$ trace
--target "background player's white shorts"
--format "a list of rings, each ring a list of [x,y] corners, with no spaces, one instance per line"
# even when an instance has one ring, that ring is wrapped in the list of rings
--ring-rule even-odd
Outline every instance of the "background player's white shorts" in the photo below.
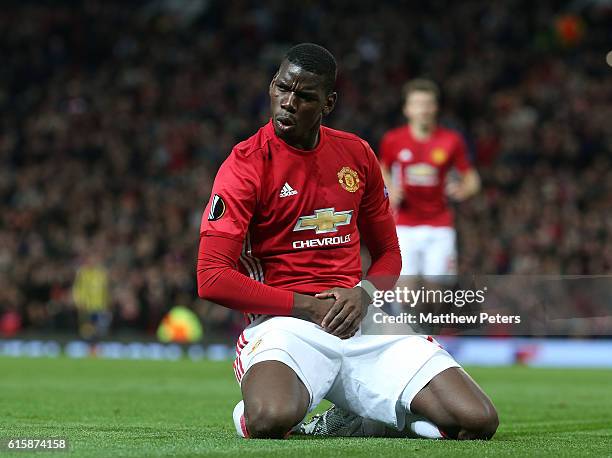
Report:
[[[401,275],[424,275],[439,276],[456,274],[457,253],[456,248],[456,233],[454,228],[450,227],[418,226],[400,226],[396,228],[401,251],[402,263]]]
[[[234,367],[238,383],[253,364],[269,360],[280,361],[294,370],[309,391],[310,397],[309,411],[313,409],[324,399],[361,416],[386,423],[399,429],[403,429],[406,411],[400,403],[400,395],[408,406],[416,394],[435,376],[447,368],[460,366],[433,338],[426,336],[376,335],[357,335],[349,339],[342,340],[326,332],[319,326],[307,321],[289,317],[262,317],[247,327],[238,340],[237,355]]]

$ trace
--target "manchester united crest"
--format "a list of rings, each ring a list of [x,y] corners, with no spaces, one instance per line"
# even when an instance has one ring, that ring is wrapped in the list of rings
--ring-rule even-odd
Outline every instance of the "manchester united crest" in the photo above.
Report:
[[[439,165],[440,165],[446,161],[448,155],[446,151],[442,148],[438,148],[440,147],[434,149],[431,153],[431,159],[434,164]]]
[[[358,190],[360,181],[357,172],[349,167],[343,167],[337,174],[339,182],[343,189],[349,192],[355,192]]]

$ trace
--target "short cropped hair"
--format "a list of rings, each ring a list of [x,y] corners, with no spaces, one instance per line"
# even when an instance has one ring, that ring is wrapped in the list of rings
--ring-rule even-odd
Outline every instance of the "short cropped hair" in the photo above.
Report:
[[[321,46],[313,43],[301,43],[291,48],[283,58],[309,72],[322,76],[324,81],[324,86],[327,94],[331,93],[335,86],[337,74],[337,64],[335,58],[328,50]]]
[[[418,78],[409,81],[405,83],[402,89],[402,96],[404,101],[406,101],[409,95],[414,92],[425,92],[432,93],[438,102],[440,98],[440,90],[438,85],[434,81],[427,79],[422,78]]]

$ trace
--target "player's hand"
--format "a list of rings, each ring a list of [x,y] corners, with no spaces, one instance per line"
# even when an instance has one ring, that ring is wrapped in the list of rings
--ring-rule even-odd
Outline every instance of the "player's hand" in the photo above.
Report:
[[[321,299],[307,295],[296,293],[294,293],[294,303],[292,311],[292,316],[303,320],[312,322],[320,326],[324,318],[335,302],[333,298]]]
[[[459,202],[463,201],[467,198],[467,194],[465,190],[460,181],[449,181],[446,186],[446,193],[449,198],[454,201]]]
[[[333,298],[335,300],[333,305],[322,320],[321,325],[326,331],[340,338],[346,338],[350,337],[356,333],[363,318],[365,316],[370,299],[366,292],[360,287],[354,288],[334,288],[315,295],[316,298],[323,299]]]

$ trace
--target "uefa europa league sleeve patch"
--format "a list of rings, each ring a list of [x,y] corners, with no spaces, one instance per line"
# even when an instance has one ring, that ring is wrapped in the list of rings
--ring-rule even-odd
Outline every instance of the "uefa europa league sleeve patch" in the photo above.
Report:
[[[226,210],[226,205],[222,197],[217,194],[213,196],[208,217],[208,221],[215,221],[220,219],[224,214]]]

